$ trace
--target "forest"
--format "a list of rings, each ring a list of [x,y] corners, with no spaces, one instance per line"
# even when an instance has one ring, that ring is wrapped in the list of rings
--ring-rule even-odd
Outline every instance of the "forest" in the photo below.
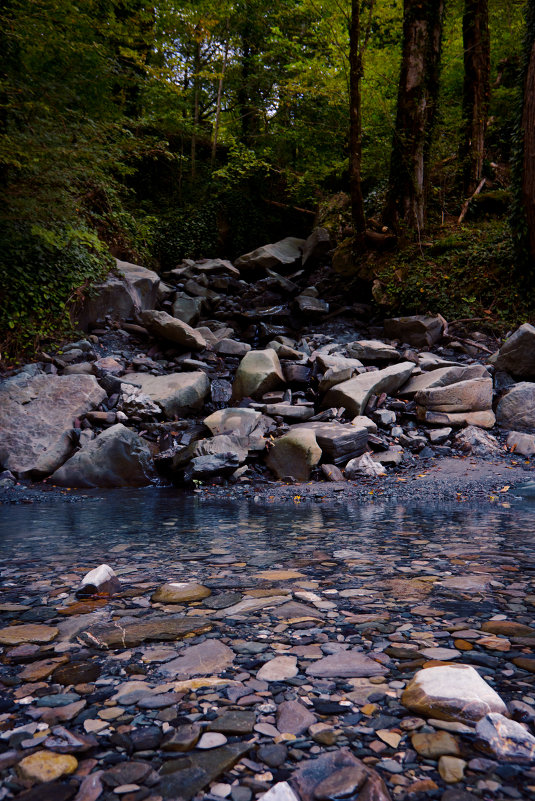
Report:
[[[163,0],[150,4],[137,0],[4,0],[0,6],[0,217],[0,359],[9,360],[70,329],[72,307],[113,264],[112,256],[165,272],[185,258],[220,256],[232,259],[260,245],[287,236],[307,236],[316,225],[328,228],[333,244],[330,283],[344,287],[354,300],[373,303],[385,314],[438,312],[449,318],[473,318],[502,332],[533,315],[535,270],[535,0],[197,0]]]

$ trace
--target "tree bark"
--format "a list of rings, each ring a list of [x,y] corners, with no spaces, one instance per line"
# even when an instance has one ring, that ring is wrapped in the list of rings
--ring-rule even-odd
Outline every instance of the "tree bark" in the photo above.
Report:
[[[463,20],[464,70],[463,97],[463,129],[460,150],[460,164],[462,188],[465,196],[471,196],[482,178],[490,92],[490,42],[488,12],[488,0],[465,0]]]
[[[192,118],[193,124],[191,142],[191,176],[193,180],[196,176],[196,156],[197,130],[199,119],[199,90],[200,80],[199,76],[200,68],[200,61],[201,47],[200,40],[197,36],[197,29],[195,32],[196,35],[194,47],[193,86]]]
[[[425,226],[429,177],[428,172],[429,158],[438,100],[444,0],[404,0],[403,37],[402,57],[398,93],[396,123],[392,147],[388,196],[384,216],[385,223],[396,230],[401,222],[411,229],[421,233]]]
[[[531,265],[535,265],[535,37],[532,43],[527,70],[524,92],[524,100],[522,118],[523,144],[523,163],[522,198],[527,224],[527,242]]]
[[[366,228],[361,181],[362,134],[361,91],[362,65],[362,57],[360,47],[360,0],[352,0],[350,28],[350,134],[349,143],[350,165],[350,188],[353,226],[357,237],[364,234]]]

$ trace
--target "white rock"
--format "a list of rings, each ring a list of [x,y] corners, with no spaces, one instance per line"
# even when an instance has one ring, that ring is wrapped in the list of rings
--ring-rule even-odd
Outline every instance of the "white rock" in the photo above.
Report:
[[[296,657],[288,656],[278,656],[265,663],[258,671],[256,678],[265,681],[281,681],[294,677],[298,674],[297,661]]]

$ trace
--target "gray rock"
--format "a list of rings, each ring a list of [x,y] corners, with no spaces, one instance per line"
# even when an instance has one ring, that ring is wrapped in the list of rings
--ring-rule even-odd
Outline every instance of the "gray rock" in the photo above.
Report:
[[[509,433],[507,440],[507,447],[513,452],[520,455],[528,457],[535,455],[535,436],[533,435],[513,431]]]
[[[348,678],[381,676],[389,672],[384,666],[359,651],[349,650],[345,650],[338,653],[330,655],[316,661],[306,669],[306,674],[313,677],[320,678]]]
[[[234,434],[240,437],[246,437],[251,434],[258,425],[262,417],[261,412],[250,408],[228,408],[215,412],[204,419],[204,423],[214,435],[226,433]]]
[[[347,351],[351,357],[355,358],[364,362],[370,362],[374,363],[387,361],[399,361],[401,357],[396,348],[379,340],[361,340],[352,342],[347,345]]]
[[[321,317],[329,312],[329,304],[325,301],[319,298],[312,297],[304,294],[297,296],[295,300],[297,306],[300,312],[310,317]]]
[[[265,393],[284,385],[284,379],[278,357],[273,349],[253,350],[244,356],[238,368],[233,385],[233,400],[240,400],[245,397],[254,397],[259,398]]]
[[[240,459],[235,450],[223,453],[197,456],[192,459],[184,470],[184,480],[188,483],[193,480],[203,480],[211,478],[221,474],[226,475],[234,472],[240,465]]]
[[[302,265],[304,268],[307,264],[309,268],[319,264],[327,255],[332,246],[329,231],[324,228],[319,227],[314,229],[305,242],[303,250]]]
[[[305,240],[292,237],[288,237],[275,243],[266,245],[239,257],[235,262],[235,266],[240,270],[247,270],[271,268],[279,269],[284,267],[289,268],[300,264],[303,250],[305,244]]]
[[[499,403],[496,411],[497,423],[504,428],[527,432],[535,432],[535,383],[527,382],[520,382],[510,389],[502,398]]]
[[[429,346],[435,344],[442,336],[444,332],[444,321],[442,317],[438,316],[418,316],[401,317],[388,319],[384,321],[384,329],[387,337],[393,339],[419,347]]]
[[[316,722],[316,718],[314,714],[297,701],[284,701],[277,707],[277,728],[282,733],[288,733],[298,735],[307,730],[309,726]]]
[[[309,481],[311,468],[317,465],[323,453],[319,447],[314,431],[308,428],[295,428],[275,442],[266,459],[266,463],[270,470],[280,479],[291,477],[299,481]]]
[[[396,466],[401,463],[403,456],[403,448],[398,445],[391,445],[386,451],[382,451],[372,454],[372,459],[374,462],[389,466]]]
[[[251,748],[251,743],[239,742],[225,745],[207,751],[191,752],[176,760],[166,761],[160,770],[161,776],[161,781],[158,786],[158,794],[167,799],[180,799],[184,801],[190,801],[195,795],[206,787],[223,773],[230,770]]]
[[[201,409],[210,388],[210,383],[206,374],[200,370],[193,372],[176,373],[160,376],[153,376],[148,373],[128,373],[123,378],[123,382],[129,382],[140,388],[141,392],[160,407],[168,419],[172,419],[176,416],[180,416],[187,411]],[[127,411],[123,402],[121,407],[123,411]]]
[[[175,343],[187,349],[200,350],[205,349],[207,344],[204,337],[189,325],[163,311],[147,311],[142,313],[142,321],[146,328],[154,335]]]
[[[489,378],[489,374],[486,368],[482,365],[471,365],[468,366],[441,367],[411,378],[400,390],[399,395],[402,397],[412,398],[418,391],[441,387],[476,378]]]
[[[423,407],[418,407],[417,412],[418,419],[431,425],[459,427],[466,426],[475,426],[487,429],[492,428],[497,420],[492,410],[479,411],[475,412],[440,412],[427,409]]]
[[[444,428],[433,429],[428,432],[429,439],[432,444],[441,444],[445,442],[449,437],[453,430],[449,427]]]
[[[167,615],[155,617],[146,617],[142,619],[92,625],[75,632],[84,643],[92,648],[98,648],[99,650],[134,647],[146,641],[174,641],[193,634],[199,634],[209,631],[212,627],[210,622],[207,618],[181,615]],[[94,612],[89,617],[94,620]]]
[[[332,387],[349,380],[361,371],[356,368],[329,368],[325,373],[318,387],[320,394],[324,394]]]
[[[359,359],[349,358],[336,354],[326,354],[315,351],[311,358],[312,360],[317,362],[320,370],[325,374],[329,369],[340,370],[350,369],[355,370],[363,368],[363,364]]]
[[[363,373],[330,389],[323,399],[322,408],[337,407],[343,407],[352,415],[359,415],[363,414],[368,401],[372,394],[378,395],[384,392],[391,394],[397,391],[398,388],[408,380],[415,366],[412,362],[402,362],[377,371]]]
[[[158,274],[141,266],[117,260],[116,274],[110,272],[105,281],[92,286],[91,294],[75,312],[74,318],[82,330],[86,330],[109,317],[114,320],[122,320],[133,317],[136,312],[153,309],[157,300],[160,280]]]
[[[440,386],[418,391],[414,397],[416,405],[432,411],[449,413],[450,412],[483,411],[491,409],[493,393],[492,378],[476,378],[459,382],[445,386]]]
[[[501,761],[523,764],[530,764],[535,763],[535,737],[520,723],[509,719],[498,713],[490,713],[478,721],[476,728],[476,745],[479,749]]]
[[[344,471],[346,477],[350,480],[354,480],[361,476],[377,477],[378,476],[386,475],[386,470],[380,463],[375,461],[369,453],[364,453],[363,455],[348,462]]]
[[[217,343],[217,344],[214,348],[215,352],[221,355],[224,355],[242,357],[251,350],[251,346],[247,343],[240,342],[228,338],[224,338]]]
[[[478,456],[492,455],[501,452],[500,445],[494,436],[474,426],[469,426],[456,435],[454,439],[454,446],[465,452],[471,453]]]
[[[203,302],[202,298],[194,298],[183,292],[177,292],[172,308],[173,315],[174,317],[191,326],[196,325],[202,312]]]
[[[311,422],[300,425],[293,426],[291,430],[310,430],[314,432],[317,443],[321,450],[323,459],[336,465],[345,464],[347,460],[359,456],[364,452],[368,439],[368,430],[363,426],[356,426],[352,424],[343,424],[336,422],[329,423],[317,422]]]
[[[391,801],[391,797],[384,782],[377,772],[357,758],[346,748],[338,748],[313,759],[305,760],[293,774],[290,781],[301,801],[324,801],[343,798],[360,799],[364,801]]]
[[[61,467],[53,473],[51,480],[56,484],[63,486],[88,488],[93,487],[109,488],[120,487],[137,487],[149,485],[154,477],[154,471],[151,454],[147,445],[137,433],[119,423],[106,430],[75,454]]]
[[[98,384],[94,376],[82,375],[60,376],[37,373],[33,376],[27,372],[21,372],[0,384],[0,467],[16,473],[21,477],[42,477],[51,473],[61,465],[73,450],[71,432],[75,420],[98,405],[106,397],[106,393]]]
[[[160,666],[159,671],[167,676],[189,678],[196,676],[218,675],[233,663],[234,653],[228,646],[216,639],[209,639],[197,645],[190,646],[183,649],[179,657]]]
[[[272,417],[279,416],[288,421],[305,421],[314,416],[315,412],[313,406],[306,406],[302,404],[293,405],[290,403],[286,403],[281,403],[267,404],[261,407],[264,413]]]
[[[495,363],[496,368],[506,372],[519,379],[530,379],[535,378],[535,326],[525,323],[519,327],[515,333],[503,344],[498,353]]]

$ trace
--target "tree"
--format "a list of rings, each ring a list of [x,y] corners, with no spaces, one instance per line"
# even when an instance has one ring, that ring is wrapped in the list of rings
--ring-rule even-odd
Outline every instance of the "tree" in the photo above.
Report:
[[[463,87],[463,127],[460,151],[460,178],[463,191],[466,196],[472,195],[483,177],[483,167],[490,92],[490,43],[488,9],[488,0],[465,0],[463,20],[464,76]]]
[[[535,262],[535,0],[529,0],[526,12],[526,27],[525,58],[526,62],[522,119],[523,150],[522,173],[522,199],[525,212],[527,227],[527,247],[532,269]]]
[[[425,226],[429,176],[428,172],[430,151],[438,101],[444,6],[444,0],[429,2],[422,0],[404,0],[402,57],[398,93],[396,120],[392,146],[388,196],[384,216],[385,223],[397,230],[400,220],[410,229],[421,233]]]
[[[361,181],[362,139],[362,118],[360,85],[362,76],[362,57],[360,37],[360,0],[352,0],[351,9],[349,44],[350,80],[350,135],[349,139],[350,167],[350,188],[353,225],[357,238],[364,234],[366,226]]]

